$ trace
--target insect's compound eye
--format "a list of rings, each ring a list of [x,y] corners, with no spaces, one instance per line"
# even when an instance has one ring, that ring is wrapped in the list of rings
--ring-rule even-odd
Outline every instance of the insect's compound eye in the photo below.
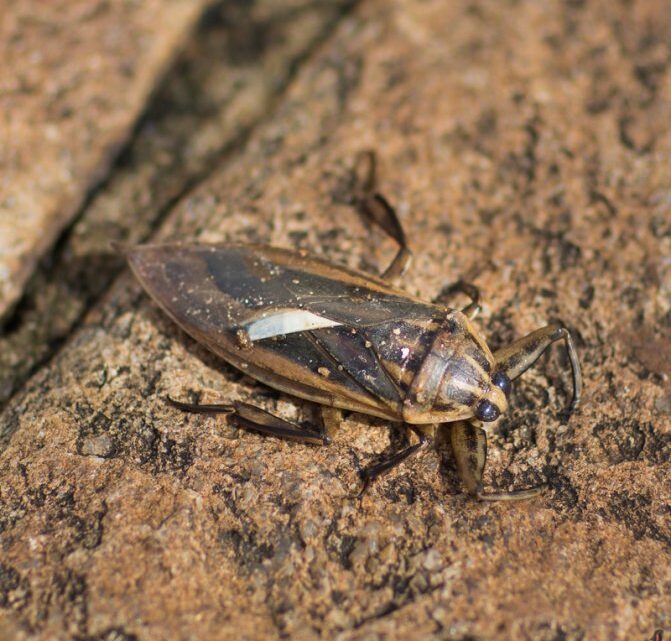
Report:
[[[496,420],[500,416],[500,412],[499,408],[489,401],[485,399],[481,399],[477,404],[474,411],[476,417],[483,422],[491,422]]]
[[[492,378],[492,383],[501,389],[508,398],[511,388],[511,381],[509,377],[503,372],[496,372]]]

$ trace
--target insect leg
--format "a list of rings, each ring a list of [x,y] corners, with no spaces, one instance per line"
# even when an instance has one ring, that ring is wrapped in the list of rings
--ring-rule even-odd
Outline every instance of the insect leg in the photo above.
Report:
[[[376,191],[376,153],[370,150],[359,152],[355,161],[354,174],[354,192],[353,204],[363,217],[378,226],[397,242],[399,249],[393,261],[382,274],[383,278],[392,280],[401,275],[407,268],[412,256],[411,250],[409,249],[405,233],[394,209],[383,196]]]
[[[433,302],[440,305],[446,305],[449,300],[457,293],[463,293],[471,299],[471,302],[465,307],[461,311],[471,320],[475,318],[482,309],[479,303],[480,297],[480,291],[478,287],[470,283],[461,280],[453,284],[444,287]]]
[[[483,488],[482,477],[486,461],[487,445],[485,431],[469,421],[459,421],[451,425],[451,442],[459,475],[468,493],[484,501],[511,501],[528,499],[537,496],[545,490],[546,486],[542,485],[526,489],[497,493],[485,493]]]
[[[397,466],[415,453],[426,444],[427,440],[426,436],[413,425],[408,425],[412,432],[418,436],[418,442],[396,453],[379,463],[368,467],[361,471],[361,477],[364,484],[360,494],[363,494],[373,480]]]
[[[342,412],[340,409],[323,405],[318,406],[321,416],[322,433],[329,436],[333,436],[339,427],[342,420]]]
[[[322,431],[311,430],[289,422],[259,408],[246,403],[237,401],[227,405],[191,404],[177,401],[167,396],[168,402],[178,409],[189,412],[202,413],[223,413],[230,414],[238,427],[263,434],[300,442],[319,445],[325,445],[330,443],[330,438]]]
[[[579,362],[571,335],[567,329],[558,323],[553,323],[519,339],[510,345],[495,352],[494,357],[499,371],[505,372],[510,379],[514,380],[529,368],[553,342],[564,339],[572,370],[573,386],[573,397],[564,414],[567,418],[578,406],[580,402],[582,387],[582,376]]]

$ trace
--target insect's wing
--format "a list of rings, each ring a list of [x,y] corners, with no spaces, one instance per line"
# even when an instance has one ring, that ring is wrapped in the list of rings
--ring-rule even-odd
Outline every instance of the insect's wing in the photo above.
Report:
[[[277,335],[291,333],[285,330],[287,323],[293,323],[293,332],[319,328],[314,316],[332,321],[322,326],[344,325],[354,328],[368,327],[392,320],[434,315],[436,308],[411,297],[376,278],[305,255],[276,248],[250,245],[222,245],[167,244],[139,246],[126,251],[131,267],[149,294],[178,322],[188,319],[200,331],[208,333],[242,327],[276,315],[283,318],[277,325]],[[263,328],[266,338],[272,335]],[[292,319],[291,310],[297,312]]]
[[[235,252],[230,255],[229,271],[235,287],[229,292],[222,290],[218,285],[208,263],[208,257],[217,251],[214,247],[199,245],[162,244],[158,245],[142,245],[123,250],[138,280],[159,306],[196,339],[207,344],[229,335],[232,328],[238,327],[249,313],[244,301],[244,292],[252,292],[257,280],[249,270],[242,269]]]
[[[422,323],[436,314],[436,308],[411,298],[380,280],[300,254],[274,248],[243,245],[176,245],[141,246],[127,251],[130,264],[145,288],[161,307],[192,336],[233,364],[273,387],[320,402],[380,415],[397,415],[402,402],[402,392],[389,373],[398,363],[381,362],[379,355],[392,350],[395,327],[411,322],[421,329]],[[406,353],[399,346],[398,355]]]

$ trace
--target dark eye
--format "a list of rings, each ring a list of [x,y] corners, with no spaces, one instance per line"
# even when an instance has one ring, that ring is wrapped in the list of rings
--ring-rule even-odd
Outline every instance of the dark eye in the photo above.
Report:
[[[486,399],[482,399],[477,404],[474,411],[476,417],[480,420],[486,422],[490,422],[496,420],[500,415],[500,410],[496,406]]]
[[[492,383],[503,391],[507,398],[509,394],[511,389],[511,381],[509,377],[503,372],[496,372],[492,378]]]

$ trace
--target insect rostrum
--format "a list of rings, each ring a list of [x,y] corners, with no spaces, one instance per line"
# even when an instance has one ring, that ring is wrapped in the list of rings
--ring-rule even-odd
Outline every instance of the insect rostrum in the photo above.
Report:
[[[375,157],[370,151],[358,157],[353,203],[362,214],[380,226],[399,243],[399,252],[383,279],[335,265],[302,253],[267,246],[236,244],[163,244],[139,246],[123,250],[140,283],[169,316],[199,342],[237,368],[273,388],[313,402],[406,423],[419,437],[419,442],[362,472],[366,483],[405,459],[426,441],[413,425],[450,423],[452,443],[460,475],[468,492],[483,500],[518,499],[538,495],[542,487],[494,494],[483,491],[482,477],[486,456],[486,428],[507,409],[511,382],[531,366],[553,341],[565,341],[573,373],[573,395],[568,412],[578,407],[581,389],[580,367],[569,331],[557,324],[548,325],[493,353],[471,321],[479,310],[477,289],[465,283],[458,287],[473,299],[464,310],[451,309],[440,302],[426,303],[395,288],[388,280],[402,273],[411,256],[404,232],[392,207],[375,190]],[[191,411],[230,412],[240,427],[309,443],[326,443],[324,432],[302,428],[246,403],[201,406],[174,402],[179,408]]]

